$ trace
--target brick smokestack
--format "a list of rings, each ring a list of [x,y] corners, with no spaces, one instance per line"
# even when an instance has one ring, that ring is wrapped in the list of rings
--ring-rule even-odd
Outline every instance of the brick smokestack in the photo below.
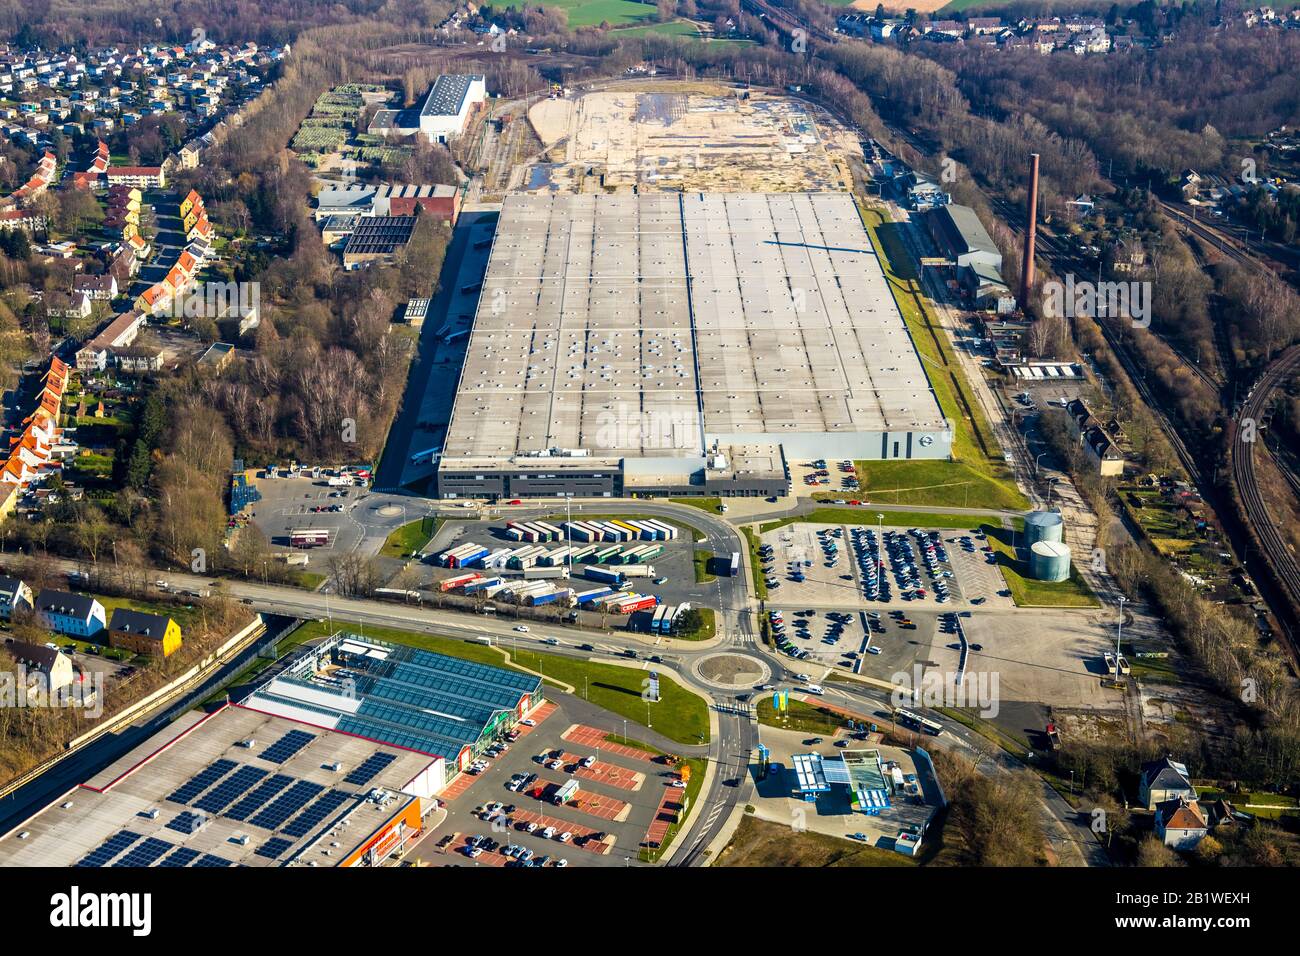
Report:
[[[1030,155],[1029,168],[1029,184],[1027,198],[1027,221],[1024,244],[1019,301],[1020,309],[1026,309],[1035,280],[1035,262],[1036,224],[1039,180],[1039,154],[1034,153]]]

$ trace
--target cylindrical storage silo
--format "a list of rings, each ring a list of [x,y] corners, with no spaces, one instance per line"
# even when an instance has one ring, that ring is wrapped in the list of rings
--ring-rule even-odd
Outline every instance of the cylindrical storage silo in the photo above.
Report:
[[[1034,579],[1051,582],[1065,581],[1070,575],[1070,550],[1068,546],[1058,541],[1038,541],[1030,547],[1030,572]]]
[[[1025,515],[1024,542],[1026,547],[1031,547],[1039,541],[1061,542],[1063,538],[1063,520],[1060,513],[1052,511],[1036,511]]]

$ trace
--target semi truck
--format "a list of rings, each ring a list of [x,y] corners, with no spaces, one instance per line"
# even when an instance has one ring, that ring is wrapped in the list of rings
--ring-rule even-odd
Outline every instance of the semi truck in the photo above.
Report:
[[[619,569],[624,578],[645,577],[655,577],[656,573],[653,565],[643,564],[624,565]]]
[[[453,576],[442,580],[439,584],[439,588],[441,592],[445,593],[473,582],[481,579],[481,575],[474,573]]]
[[[616,587],[621,586],[625,580],[625,572],[591,566],[583,567],[583,577],[587,579]]]
[[[553,579],[563,579],[569,576],[568,570],[563,564],[547,566],[536,565],[526,568],[523,572],[524,578],[530,580]]]

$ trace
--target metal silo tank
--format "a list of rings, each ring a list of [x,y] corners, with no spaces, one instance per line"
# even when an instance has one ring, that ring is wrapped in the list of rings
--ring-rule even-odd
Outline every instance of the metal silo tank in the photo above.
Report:
[[[1060,513],[1052,511],[1035,511],[1025,515],[1024,542],[1026,547],[1031,547],[1039,541],[1061,542],[1063,538],[1063,520]]]
[[[1066,580],[1070,576],[1071,554],[1069,547],[1058,541],[1038,541],[1030,547],[1030,572],[1034,579],[1051,582],[1058,582]]]

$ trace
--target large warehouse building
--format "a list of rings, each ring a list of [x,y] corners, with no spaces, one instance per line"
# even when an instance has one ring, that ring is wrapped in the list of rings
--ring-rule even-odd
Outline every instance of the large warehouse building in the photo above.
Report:
[[[952,438],[851,195],[834,193],[510,195],[505,199],[438,469],[437,488],[441,496],[684,494],[781,495],[789,489],[788,460],[824,457],[886,460],[948,457]]]
[[[9,832],[0,835],[0,866],[377,866],[421,834],[425,817],[454,774],[542,702],[541,677],[341,632],[304,648],[239,704],[208,714],[191,712]]]
[[[432,807],[442,771],[436,758],[352,736],[310,730],[293,721],[229,705],[209,715],[191,712],[0,838],[0,866],[83,867],[122,866],[136,867],[329,866],[377,865],[421,832],[423,814]]]

